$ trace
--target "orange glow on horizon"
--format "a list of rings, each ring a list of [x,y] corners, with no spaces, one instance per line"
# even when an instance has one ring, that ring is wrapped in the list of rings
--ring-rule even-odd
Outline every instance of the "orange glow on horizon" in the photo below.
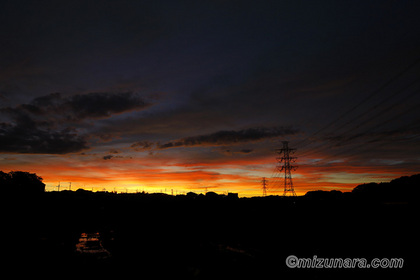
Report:
[[[219,161],[190,160],[178,161],[172,159],[155,157],[141,158],[127,158],[105,161],[101,158],[76,155],[54,156],[30,155],[32,156],[14,155],[16,159],[6,162],[0,162],[0,170],[7,172],[14,170],[20,170],[35,173],[43,178],[47,191],[55,191],[60,181],[61,190],[68,189],[70,181],[72,190],[83,189],[96,191],[139,192],[149,192],[184,193],[190,192],[203,193],[207,190],[222,194],[228,192],[239,193],[240,197],[262,196],[261,183],[261,178],[265,176],[268,180],[268,195],[283,195],[281,174],[273,172],[276,163],[271,156],[252,158],[243,157],[237,158],[226,157]],[[298,170],[293,172],[293,181],[296,193],[302,195],[311,190],[331,190],[350,191],[356,186],[363,183],[387,181],[400,176],[412,174],[407,171],[384,166],[362,166],[352,165],[344,161],[327,163],[321,166],[308,163],[308,159],[304,158],[299,165]]]

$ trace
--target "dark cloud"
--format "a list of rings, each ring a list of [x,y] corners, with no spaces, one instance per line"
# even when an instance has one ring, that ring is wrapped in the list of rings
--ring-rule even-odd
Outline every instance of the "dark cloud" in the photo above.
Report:
[[[98,132],[93,136],[97,138],[97,142],[100,143],[104,143],[112,141],[114,139],[119,137],[119,133],[106,133]]]
[[[133,158],[129,156],[125,156],[111,155],[106,155],[102,157],[104,161],[105,160],[117,159],[121,159],[128,158],[126,159],[131,159]]]
[[[115,114],[142,109],[149,105],[138,94],[127,92],[129,93],[98,93],[78,94],[68,97],[64,97],[58,93],[54,93],[36,98],[27,104],[21,104],[15,107],[0,108],[0,112],[5,118],[5,122],[0,123],[0,141],[2,144],[0,148],[0,152],[33,153],[39,153],[62,154],[81,151],[88,148],[87,138],[87,134],[79,135],[81,131],[73,127],[81,124],[84,120],[108,118]]]
[[[132,148],[137,151],[142,151],[151,150],[153,148],[154,144],[153,142],[147,141],[140,141],[131,145],[131,149]]]
[[[296,129],[281,127],[268,128],[262,127],[252,128],[235,131],[234,130],[226,131],[221,131],[210,134],[188,137],[178,140],[159,145],[159,149],[164,149],[168,148],[186,146],[186,147],[197,146],[211,146],[228,145],[245,142],[255,141],[259,141],[264,139],[276,137],[296,134],[298,132]]]
[[[211,146],[233,145],[248,142],[254,142],[276,137],[294,135],[299,131],[295,129],[280,126],[278,127],[273,127],[269,128],[263,127],[251,128],[239,130],[224,130],[209,134],[188,137],[172,141],[162,144],[158,143],[154,144],[148,141],[140,141],[130,146],[136,150],[148,150],[152,149],[153,145],[159,150],[171,148],[182,147]],[[240,153],[250,153],[252,150],[243,149]]]
[[[93,93],[82,95],[75,95],[68,99],[63,105],[70,108],[76,120],[91,118],[96,119],[107,118],[114,114],[122,113],[128,111],[139,110],[144,108],[149,105],[138,95],[128,92],[126,93],[120,93],[116,94],[110,93]]]
[[[88,119],[99,119],[108,118],[114,114],[143,109],[149,105],[142,97],[137,94],[131,92],[117,93],[106,93],[101,92],[97,93],[78,94],[64,98],[60,93],[54,93],[33,99],[29,104],[22,104],[14,108],[3,108],[2,110],[11,114],[17,115],[22,114],[30,114],[36,116],[42,116],[46,117],[53,116],[64,121],[71,121],[76,122]]]
[[[102,158],[105,160],[109,160],[113,158],[115,156],[111,155],[107,155]]]
[[[5,123],[0,123],[0,152],[24,153],[47,154],[63,154],[81,151],[88,148],[88,144],[85,137],[77,135],[77,132],[69,128],[56,131],[37,128],[33,123],[29,122],[25,124],[20,122],[14,125]]]
[[[232,156],[237,154],[242,155],[247,155],[255,151],[252,149],[241,149],[236,151],[231,149],[227,149],[224,147],[220,147],[220,149],[216,150],[221,154],[227,156]]]

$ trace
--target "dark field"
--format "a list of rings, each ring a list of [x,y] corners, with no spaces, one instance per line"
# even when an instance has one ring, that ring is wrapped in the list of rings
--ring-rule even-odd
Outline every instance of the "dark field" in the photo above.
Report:
[[[410,253],[414,245],[414,216],[411,202],[387,202],[362,199],[349,195],[342,195],[333,198],[299,197],[292,199],[279,197],[247,198],[236,199],[223,196],[198,196],[194,197],[165,195],[93,193],[87,192],[52,192],[33,197],[6,200],[13,203],[5,223],[7,264],[5,268],[11,269],[16,273],[25,273],[28,269],[35,275],[82,275],[94,277],[109,276],[124,278],[175,277],[202,279],[253,277],[259,279],[279,279],[285,276],[320,278],[327,276],[351,278],[358,274],[400,276],[413,266]],[[309,258],[314,256],[328,258],[365,258],[369,261],[374,258],[404,258],[404,268],[351,269],[347,268],[326,269],[288,268],[284,262],[288,255]],[[93,234],[98,237],[101,248],[106,254],[95,251],[82,253],[76,250],[82,233]]]

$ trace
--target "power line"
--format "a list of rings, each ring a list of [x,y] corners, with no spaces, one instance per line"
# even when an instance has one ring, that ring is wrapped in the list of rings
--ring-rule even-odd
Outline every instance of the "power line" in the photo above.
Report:
[[[301,141],[300,141],[295,145],[300,148],[303,148],[299,146],[303,144],[306,142],[311,138],[317,135],[323,131],[329,128],[354,111],[359,107],[381,92],[381,91],[387,87],[406,73],[420,62],[420,57],[419,57],[412,63],[405,68],[396,75],[383,84],[378,88],[369,94],[368,96],[346,111],[334,120]]]
[[[418,125],[420,122],[420,117],[409,124],[400,129],[393,131],[385,132],[392,136],[392,135],[399,134],[403,133],[403,131],[408,131],[415,123],[416,127],[410,129],[412,130],[411,135],[404,137],[394,137],[390,139],[389,138],[384,140],[383,134],[380,134],[375,138],[368,142],[375,145],[367,147],[366,145],[360,145],[360,143],[356,143],[347,149],[338,151],[338,152],[326,155],[323,156],[320,160],[316,162],[316,165],[324,164],[329,161],[332,161],[339,156],[345,156],[345,158],[349,159],[357,154],[364,154],[367,152],[372,151],[372,149],[376,149],[380,148],[385,145],[392,144],[394,148],[396,144],[400,145],[404,143],[408,143],[420,138],[420,126]],[[417,104],[418,108],[420,109],[420,104]]]
[[[312,139],[319,134],[329,129],[335,132],[348,128],[344,132],[331,136],[327,142],[321,144],[314,148],[311,148],[299,157],[311,155],[323,150],[327,147],[340,147],[365,135],[375,129],[394,121],[399,118],[407,114],[414,109],[418,108],[419,104],[409,109],[402,112],[398,112],[391,117],[380,123],[377,123],[372,126],[367,127],[372,121],[389,112],[395,112],[394,109],[403,104],[402,102],[408,100],[419,92],[416,90],[404,96],[392,104],[378,111],[385,103],[392,100],[406,91],[420,81],[420,79],[417,79],[400,89],[393,92],[386,98],[376,103],[338,127],[338,123],[357,109],[377,95],[405,74],[420,62],[420,57],[372,92],[362,100],[350,108],[338,117],[323,127],[295,144],[301,149],[308,146],[308,141]],[[277,149],[278,154],[283,154],[283,157],[278,158],[278,163],[271,176],[272,180],[270,185],[274,188],[280,180],[280,172],[284,171],[284,195],[289,194],[296,195],[294,191],[291,174],[291,170],[297,169],[289,163],[295,161],[297,157],[290,157],[290,153],[292,153],[296,150],[288,148],[288,141],[283,141],[283,149]],[[351,152],[355,153],[360,146],[359,143],[356,147],[352,147],[326,156],[319,162],[324,162],[329,158],[335,157],[341,154],[347,154]],[[363,131],[355,134],[354,131],[363,127],[367,128]],[[420,136],[420,134],[411,136],[411,140]],[[335,145],[331,145],[333,140],[337,140]],[[352,132],[352,136],[348,137],[346,136]],[[288,150],[288,155],[283,153]],[[371,112],[376,112],[373,116]],[[409,124],[406,128],[410,128]],[[283,162],[283,166],[279,165]],[[353,124],[351,128],[348,127]],[[386,144],[384,142],[381,146]]]
[[[373,115],[364,120],[361,120],[352,127],[340,134],[328,138],[332,139],[334,138],[336,139],[343,138],[351,132],[354,132],[355,130],[367,125],[382,115],[386,113],[393,112],[395,108],[403,104],[402,102],[407,100],[418,94],[418,90],[416,90],[407,95],[403,97],[397,102],[395,102]],[[356,121],[358,119],[365,116],[369,113],[373,112],[386,102],[398,95],[412,86],[416,83],[420,81],[420,79],[418,79],[403,88],[395,92],[389,97],[369,108],[366,111],[347,122],[338,128],[336,128],[334,132],[341,130],[345,127]],[[409,113],[413,109],[409,109],[404,111],[396,117],[389,119],[389,121],[383,122],[379,124],[380,125],[376,124],[367,130],[368,133],[371,129],[382,126],[398,118],[405,114]],[[306,156],[317,152],[324,149],[326,145],[330,146],[329,142],[320,145],[313,150],[306,152],[300,156]]]
[[[390,123],[398,119],[414,110],[420,109],[420,104],[416,104],[401,112],[397,112],[397,114],[389,118],[384,121],[379,123],[375,123],[374,125],[369,127],[362,131],[357,133],[353,133],[353,135],[349,136],[351,132],[353,132],[370,122],[366,122],[355,126],[340,134],[330,138],[330,140],[336,138],[334,139],[339,140],[333,145],[331,145],[331,141],[324,144],[312,150],[300,155],[302,157],[312,155],[324,149],[323,145],[324,146],[328,145],[330,147],[338,147],[344,145],[350,141],[353,141],[361,137],[365,137],[369,134],[372,134],[374,130],[385,125]],[[370,118],[374,119],[390,111],[401,104],[393,104],[382,110],[377,114]],[[415,95],[419,93],[419,91],[416,91],[412,93],[406,98],[410,98]],[[411,126],[405,126],[406,130]],[[404,131],[404,127],[399,129]],[[383,133],[383,137],[387,136]]]
[[[341,124],[340,128],[345,127],[348,125],[365,116],[376,109],[380,106],[384,104],[386,102],[397,96],[411,87],[420,81],[420,78],[419,78],[403,88],[393,93],[392,95],[378,103],[370,107],[361,114],[360,114],[354,118],[353,118],[342,125]],[[412,92],[407,98],[410,98],[413,94]],[[370,117],[369,120],[371,120],[377,116],[373,116],[375,117]],[[363,120],[361,123],[365,123]],[[418,92],[413,92],[416,93]]]

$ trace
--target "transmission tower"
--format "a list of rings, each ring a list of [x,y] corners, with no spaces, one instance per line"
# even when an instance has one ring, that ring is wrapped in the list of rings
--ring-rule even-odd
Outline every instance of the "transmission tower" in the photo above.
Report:
[[[261,183],[262,181],[262,186],[263,196],[266,196],[267,194],[267,188],[268,180],[267,182],[266,177],[263,177]]]
[[[277,169],[280,173],[284,171],[284,191],[283,196],[296,196],[293,185],[291,172],[292,170],[296,170],[297,166],[296,166],[291,165],[291,163],[295,162],[297,158],[298,157],[293,157],[289,155],[293,154],[296,150],[297,149],[292,149],[288,147],[288,141],[283,141],[283,148],[279,149],[276,150],[279,155],[282,155],[279,157],[277,157],[278,164]]]

